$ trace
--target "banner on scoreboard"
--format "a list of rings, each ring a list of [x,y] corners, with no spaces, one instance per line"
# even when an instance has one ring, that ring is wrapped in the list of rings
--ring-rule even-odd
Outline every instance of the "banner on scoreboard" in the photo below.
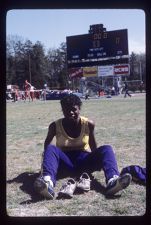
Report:
[[[129,64],[121,64],[121,65],[101,66],[98,67],[98,76],[109,76],[124,75],[129,75],[130,73],[130,68]]]
[[[72,68],[68,70],[69,76],[71,78],[75,78],[84,76],[83,75],[83,69],[81,68]]]
[[[114,67],[112,66],[98,66],[98,76],[113,76],[114,74]]]
[[[83,76],[86,77],[93,77],[97,76],[97,67],[84,67],[83,70]]]
[[[130,68],[129,64],[124,64],[126,65],[115,65],[114,68],[114,75],[130,75]]]

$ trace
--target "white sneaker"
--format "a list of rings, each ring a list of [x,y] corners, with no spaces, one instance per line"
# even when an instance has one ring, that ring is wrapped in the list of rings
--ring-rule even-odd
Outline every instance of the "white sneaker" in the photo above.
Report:
[[[89,175],[87,173],[83,173],[80,178],[80,179],[77,183],[77,188],[79,188],[84,191],[89,191],[90,189],[90,185],[91,181]]]
[[[128,187],[131,182],[132,178],[133,177],[129,174],[127,173],[125,174],[120,177],[116,176],[110,179],[107,185],[106,191],[106,195],[108,195],[112,196],[118,192]]]
[[[71,178],[69,179],[68,180],[65,184],[63,184],[58,194],[58,197],[63,197],[72,198],[73,196],[73,194],[76,188],[76,183],[74,179]]]

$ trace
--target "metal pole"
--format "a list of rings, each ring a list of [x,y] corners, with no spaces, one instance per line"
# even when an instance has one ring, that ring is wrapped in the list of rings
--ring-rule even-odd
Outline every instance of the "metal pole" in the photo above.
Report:
[[[141,83],[142,81],[142,71],[141,60],[139,63],[140,76]]]
[[[30,57],[30,53],[29,56],[29,72],[30,84],[31,82],[31,66]]]

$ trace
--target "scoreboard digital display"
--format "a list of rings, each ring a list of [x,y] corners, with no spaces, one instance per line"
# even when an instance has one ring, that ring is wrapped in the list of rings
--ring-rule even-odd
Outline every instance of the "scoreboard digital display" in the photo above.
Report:
[[[80,35],[66,37],[67,45],[67,58],[68,68],[79,66],[93,65],[97,65],[112,64],[114,60],[118,63],[127,63],[128,61],[128,34],[127,29],[121,29],[123,30],[108,31],[97,33],[92,33]]]

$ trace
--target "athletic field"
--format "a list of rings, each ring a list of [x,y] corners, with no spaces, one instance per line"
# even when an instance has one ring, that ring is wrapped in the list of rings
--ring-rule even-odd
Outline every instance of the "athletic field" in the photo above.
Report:
[[[59,101],[50,100],[46,101],[35,100],[34,102],[25,102],[21,101],[16,103],[12,102],[7,102],[6,110],[7,116],[7,139],[6,160],[7,190],[6,209],[9,216],[25,217],[62,216],[129,216],[144,215],[146,208],[146,188],[133,182],[127,189],[123,191],[121,197],[119,194],[114,198],[107,199],[102,192],[105,182],[103,171],[93,173],[95,180],[91,191],[83,194],[75,194],[72,199],[63,199],[43,200],[34,192],[33,183],[39,172],[41,164],[41,157],[43,150],[43,145],[47,132],[49,123],[61,117],[62,113]],[[136,165],[146,167],[146,148],[145,144],[146,140],[145,127],[145,94],[135,94],[130,98],[121,96],[109,98],[82,100],[83,104],[81,114],[94,120],[96,125],[95,133],[98,146],[106,144],[112,145],[116,154],[119,170],[120,172],[125,166]],[[65,179],[59,179],[55,188],[56,195]]]

